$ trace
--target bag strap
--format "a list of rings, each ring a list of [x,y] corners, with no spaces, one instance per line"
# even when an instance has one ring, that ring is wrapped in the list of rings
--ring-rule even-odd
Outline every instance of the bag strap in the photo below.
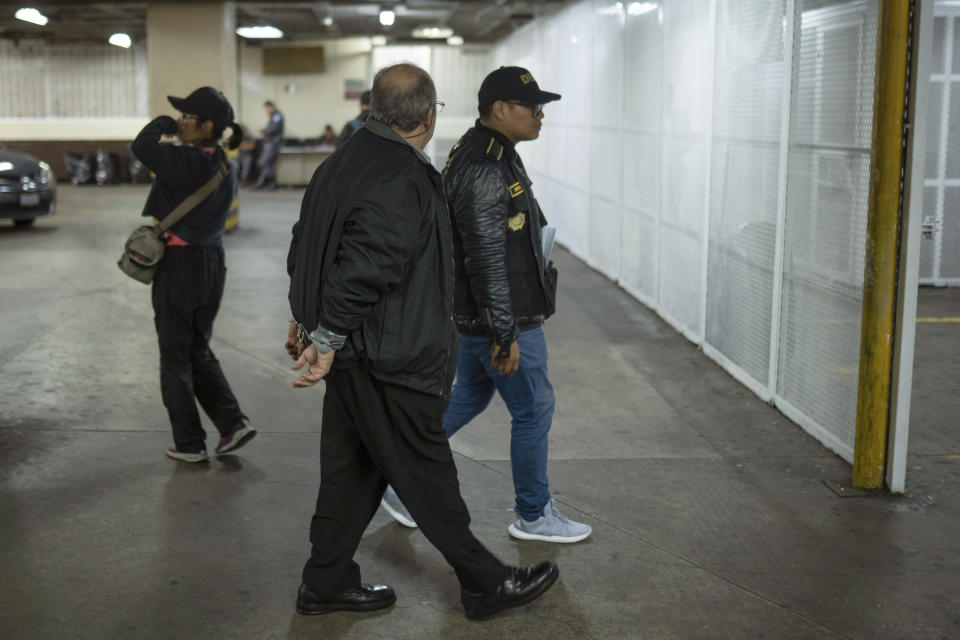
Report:
[[[227,174],[230,168],[228,157],[224,156],[223,161],[212,178],[184,200],[157,225],[155,234],[159,237],[177,223],[188,213],[213,193]]]

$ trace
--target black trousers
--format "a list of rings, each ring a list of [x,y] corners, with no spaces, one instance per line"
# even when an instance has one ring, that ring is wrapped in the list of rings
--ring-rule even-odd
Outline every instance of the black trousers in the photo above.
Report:
[[[459,491],[456,467],[441,423],[447,400],[379,381],[359,367],[333,371],[327,375],[321,436],[321,483],[310,531],[312,553],[303,570],[303,582],[321,597],[331,598],[360,583],[360,569],[352,559],[366,527],[376,511],[387,483],[392,485],[429,541],[439,550],[454,569],[462,586],[471,590],[492,591],[506,578],[509,569],[489,552],[469,531],[470,517]]]
[[[180,451],[196,452],[205,448],[205,434],[196,405],[197,400],[222,435],[232,433],[245,418],[216,358],[209,346],[213,325],[223,294],[226,272],[223,247],[167,247],[156,273],[152,289],[152,298],[160,351],[161,396],[169,414],[175,444]]]

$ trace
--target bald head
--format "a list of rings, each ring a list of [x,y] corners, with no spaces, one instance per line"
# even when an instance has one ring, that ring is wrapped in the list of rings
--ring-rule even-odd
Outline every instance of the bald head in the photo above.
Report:
[[[383,68],[376,74],[372,89],[370,112],[370,117],[402,131],[412,131],[426,121],[429,110],[435,107],[436,93],[434,84],[428,73],[420,67],[410,64],[402,63]]]

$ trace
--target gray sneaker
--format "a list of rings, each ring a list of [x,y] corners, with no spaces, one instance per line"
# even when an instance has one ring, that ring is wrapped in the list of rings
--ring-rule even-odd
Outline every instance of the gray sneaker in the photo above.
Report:
[[[388,485],[382,497],[381,505],[387,513],[393,517],[398,522],[406,527],[417,528],[416,523],[407,509],[390,485]]]
[[[544,507],[542,516],[534,521],[528,521],[518,516],[513,524],[508,527],[508,531],[511,536],[523,540],[535,540],[558,543],[571,543],[580,541],[588,537],[593,529],[587,524],[572,521],[559,512],[551,498],[550,502]]]

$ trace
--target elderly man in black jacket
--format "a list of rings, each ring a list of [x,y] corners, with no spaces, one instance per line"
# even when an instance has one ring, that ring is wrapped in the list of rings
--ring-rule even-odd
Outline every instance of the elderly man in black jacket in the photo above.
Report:
[[[453,240],[440,177],[422,150],[433,134],[437,111],[436,92],[428,74],[416,66],[403,64],[381,69],[374,81],[371,115],[365,126],[318,168],[305,195],[288,257],[292,322],[286,346],[298,369],[308,366],[293,386],[306,387],[326,378],[321,439],[321,484],[310,532],[312,553],[304,568],[296,606],[301,613],[316,614],[337,610],[368,611],[387,607],[395,601],[393,590],[385,585],[363,585],[353,555],[389,480],[420,523],[424,534],[454,568],[461,585],[461,600],[469,617],[481,617],[534,600],[557,579],[557,567],[547,562],[519,569],[502,564],[469,531],[470,517],[460,495],[456,468],[441,424],[456,364],[456,331],[453,319]]]
[[[504,66],[486,76],[478,93],[480,118],[451,150],[443,176],[446,195],[453,216],[456,263],[456,320],[461,336],[456,383],[442,423],[449,438],[487,407],[495,391],[500,394],[512,415],[511,462],[515,493],[515,518],[507,530],[514,538],[568,544],[585,539],[591,532],[591,526],[570,520],[557,509],[549,490],[547,475],[548,439],[554,408],[554,392],[547,373],[547,348],[542,325],[555,309],[556,271],[547,255],[551,237],[516,148],[517,142],[539,138],[545,103],[561,99],[559,94],[542,91],[528,69]],[[388,489],[382,504],[400,523],[416,527],[415,517],[408,514],[396,495]]]

